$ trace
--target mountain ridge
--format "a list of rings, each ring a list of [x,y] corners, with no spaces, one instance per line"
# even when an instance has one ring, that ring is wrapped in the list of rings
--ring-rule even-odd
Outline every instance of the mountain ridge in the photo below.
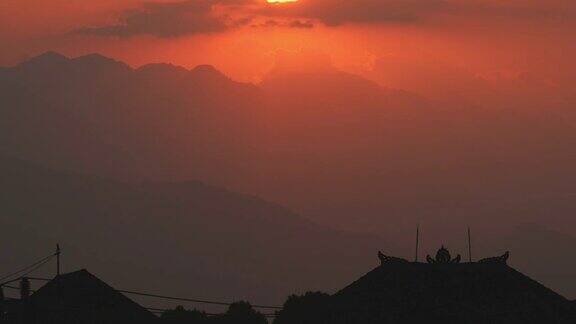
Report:
[[[291,208],[314,222],[349,231],[374,233],[405,247],[411,247],[414,228],[420,223],[431,245],[449,243],[460,246],[463,241],[457,233],[470,226],[478,236],[491,239],[501,247],[513,244],[505,231],[523,222],[534,222],[569,235],[574,224],[570,217],[575,209],[569,198],[576,192],[573,148],[576,144],[576,130],[556,111],[538,112],[460,104],[439,103],[411,93],[377,87],[374,83],[326,68],[300,79],[296,73],[283,74],[280,86],[237,83],[207,68],[209,77],[161,64],[154,74],[132,69],[55,69],[56,73],[46,73],[40,69],[23,72],[13,68],[0,73],[0,103],[7,108],[0,111],[0,151],[56,169],[95,175],[134,185],[142,182],[196,180],[233,191],[250,193]],[[526,245],[517,247],[522,269],[568,295],[576,291],[567,274],[559,275],[541,267],[536,259],[550,259],[545,248],[535,247],[525,231],[518,235]],[[548,248],[568,253],[559,241],[550,242]],[[477,249],[489,252],[492,248],[483,240]],[[566,261],[563,268],[576,270],[576,265]],[[171,202],[184,210],[193,206]],[[288,231],[279,234],[287,239],[293,236]],[[226,217],[233,214],[219,211]]]
[[[249,195],[238,194],[198,182],[151,184],[137,186],[91,176],[57,171],[18,159],[0,157],[0,200],[2,207],[0,226],[6,230],[4,239],[10,240],[20,253],[8,259],[8,249],[4,253],[5,267],[16,267],[34,255],[42,254],[52,244],[59,242],[63,247],[66,269],[88,268],[125,287],[176,294],[190,293],[191,289],[197,294],[217,298],[224,296],[242,296],[247,299],[279,303],[286,295],[311,287],[328,290],[350,274],[359,270],[355,264],[362,260],[370,260],[366,256],[381,239],[346,233],[317,225],[283,207]],[[317,279],[321,272],[339,263],[337,257],[348,259],[350,263],[341,267],[337,273]],[[216,276],[225,284],[216,289],[212,288]],[[303,273],[298,278],[291,276],[291,272]],[[314,260],[318,263],[309,264],[301,260]],[[26,239],[34,232],[39,233],[32,239]],[[254,285],[267,289],[255,289]]]

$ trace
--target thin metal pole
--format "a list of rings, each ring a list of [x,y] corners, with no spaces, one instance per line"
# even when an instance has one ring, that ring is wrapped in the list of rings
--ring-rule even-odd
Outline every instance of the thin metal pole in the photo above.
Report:
[[[419,244],[419,224],[417,227],[416,239],[415,256],[415,262],[418,262],[418,258]]]
[[[469,262],[472,262],[472,256],[471,239],[471,234],[470,227],[468,227],[468,232],[467,230],[468,236],[468,248],[469,258]]]
[[[56,247],[57,266],[57,276],[60,276],[61,273],[60,262],[61,251],[60,246],[58,243]]]

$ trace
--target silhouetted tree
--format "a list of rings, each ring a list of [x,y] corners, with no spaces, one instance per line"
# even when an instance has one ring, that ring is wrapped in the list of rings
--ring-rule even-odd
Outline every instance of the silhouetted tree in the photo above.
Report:
[[[168,310],[163,313],[160,318],[162,323],[167,324],[204,324],[208,322],[208,316],[203,312],[196,310],[187,310],[182,306],[178,306],[173,310]]]
[[[273,324],[317,324],[330,323],[332,315],[332,309],[330,295],[320,292],[307,292],[304,296],[291,295],[284,304],[283,309],[278,312]]]
[[[242,301],[231,304],[229,308],[226,313],[221,315],[215,316],[210,318],[210,324],[268,324],[265,316],[259,312],[253,309],[250,303]]]

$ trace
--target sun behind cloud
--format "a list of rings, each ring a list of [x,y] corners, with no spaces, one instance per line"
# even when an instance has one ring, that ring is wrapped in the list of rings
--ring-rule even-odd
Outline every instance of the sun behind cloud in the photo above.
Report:
[[[285,3],[296,2],[299,0],[267,0],[268,3],[278,4]]]

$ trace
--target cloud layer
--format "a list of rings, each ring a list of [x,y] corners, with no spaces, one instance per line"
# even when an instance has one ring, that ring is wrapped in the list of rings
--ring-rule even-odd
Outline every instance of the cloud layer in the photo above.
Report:
[[[122,14],[117,24],[95,27],[84,27],[77,30],[78,33],[105,36],[130,37],[140,35],[151,35],[159,37],[174,37],[195,34],[223,32],[231,28],[247,24],[250,18],[245,17],[235,19],[227,14],[218,12],[217,6],[233,7],[247,4],[250,0],[219,0],[215,1],[205,0],[189,0],[180,2],[162,3],[147,2],[143,4],[140,8],[128,10]]]
[[[151,35],[164,38],[198,34],[223,32],[235,28],[245,26],[267,27],[310,28],[319,23],[329,26],[337,26],[345,24],[397,24],[410,25],[458,19],[480,18],[487,21],[494,18],[506,21],[541,21],[547,19],[564,19],[572,15],[576,8],[559,0],[553,1],[544,5],[538,2],[514,0],[505,3],[491,0],[357,0],[301,0],[295,3],[270,5],[263,0],[186,0],[175,2],[147,2],[134,9],[127,10],[121,13],[117,23],[101,26],[82,27],[76,31],[85,34],[107,36],[128,37],[142,35]]]
[[[444,9],[448,7],[448,3],[443,0],[358,0],[354,1],[338,0],[309,0],[299,3],[284,7],[275,6],[269,7],[265,10],[266,14],[275,15],[287,15],[310,18],[318,20],[327,25],[331,26],[354,22],[367,23],[398,22],[413,22],[421,20],[429,13]]]

